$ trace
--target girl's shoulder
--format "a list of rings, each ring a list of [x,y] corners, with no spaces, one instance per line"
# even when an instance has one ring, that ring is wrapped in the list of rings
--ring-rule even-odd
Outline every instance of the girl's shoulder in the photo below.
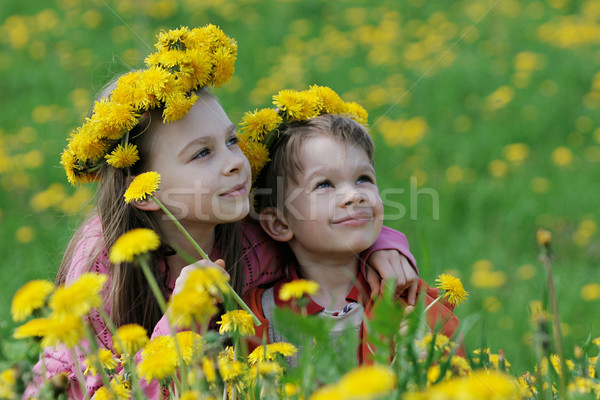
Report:
[[[88,219],[78,230],[73,238],[76,242],[74,246],[66,277],[66,282],[77,279],[80,275],[86,272],[107,273],[109,264],[108,257],[108,250],[105,248],[101,221],[97,215]]]

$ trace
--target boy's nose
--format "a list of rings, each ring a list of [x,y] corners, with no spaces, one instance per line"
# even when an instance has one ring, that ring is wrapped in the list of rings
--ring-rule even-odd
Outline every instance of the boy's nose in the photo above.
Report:
[[[365,203],[368,199],[367,195],[357,190],[350,190],[346,195],[344,199],[345,200],[344,205],[346,207],[354,205],[361,204]]]

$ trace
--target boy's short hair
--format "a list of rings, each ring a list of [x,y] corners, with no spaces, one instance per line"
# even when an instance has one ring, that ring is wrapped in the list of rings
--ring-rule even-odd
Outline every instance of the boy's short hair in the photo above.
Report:
[[[269,207],[280,207],[284,204],[283,193],[289,180],[297,184],[297,175],[302,172],[304,168],[299,159],[299,154],[301,147],[307,140],[319,136],[329,137],[352,146],[356,145],[364,150],[372,166],[374,166],[374,144],[370,135],[365,127],[351,118],[340,114],[324,114],[312,119],[288,123],[281,126],[276,138],[270,148],[270,156],[271,160],[258,176],[255,184],[254,203],[257,213]]]

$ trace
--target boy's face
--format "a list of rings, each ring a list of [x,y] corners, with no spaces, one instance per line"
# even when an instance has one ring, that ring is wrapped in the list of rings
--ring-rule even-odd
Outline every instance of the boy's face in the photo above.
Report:
[[[383,207],[376,183],[375,171],[363,149],[356,145],[350,145],[328,137],[318,136],[305,142],[299,152],[299,157],[303,170],[297,177],[298,184],[289,179],[285,192],[284,216],[293,236],[289,243],[296,255],[302,252],[312,255],[325,254],[330,255],[356,255],[372,245],[380,233],[382,227]]]

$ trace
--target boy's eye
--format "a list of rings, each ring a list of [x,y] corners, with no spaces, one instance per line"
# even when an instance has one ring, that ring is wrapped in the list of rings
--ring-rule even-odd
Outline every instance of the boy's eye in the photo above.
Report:
[[[333,184],[328,180],[318,182],[315,186],[315,189],[326,188],[333,187]]]
[[[357,179],[357,183],[374,183],[374,181],[370,176],[366,175],[362,175]]]
[[[230,146],[238,144],[239,140],[240,139],[236,136],[234,136],[227,140],[226,146]]]
[[[194,155],[192,159],[197,159],[205,157],[209,155],[210,154],[210,150],[207,148],[203,148]]]

